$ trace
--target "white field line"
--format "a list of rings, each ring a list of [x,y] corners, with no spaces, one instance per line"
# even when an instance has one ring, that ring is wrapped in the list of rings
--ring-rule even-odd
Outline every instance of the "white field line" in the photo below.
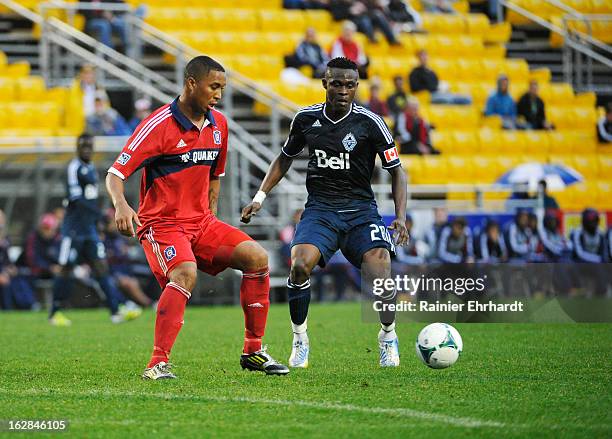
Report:
[[[229,403],[241,403],[286,406],[297,406],[315,409],[343,412],[354,412],[368,414],[381,414],[407,418],[411,418],[469,428],[506,428],[511,426],[501,422],[475,419],[475,418],[453,416],[405,408],[366,407],[349,404],[295,400],[285,400],[245,397],[229,397],[205,395],[197,395],[162,393],[142,393],[106,390],[71,391],[58,391],[50,389],[32,389],[20,391],[11,391],[4,389],[0,389],[0,393],[9,394],[13,396],[25,396],[75,397],[92,396],[127,398],[146,398],[185,401],[205,401]]]

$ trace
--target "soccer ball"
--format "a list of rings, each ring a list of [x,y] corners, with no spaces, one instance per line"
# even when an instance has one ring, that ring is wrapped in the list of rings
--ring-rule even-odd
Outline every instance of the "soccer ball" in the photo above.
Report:
[[[437,369],[441,369],[449,367],[455,363],[463,349],[463,344],[461,336],[455,328],[445,323],[433,323],[422,329],[417,338],[416,343],[416,353],[423,363],[432,368]]]

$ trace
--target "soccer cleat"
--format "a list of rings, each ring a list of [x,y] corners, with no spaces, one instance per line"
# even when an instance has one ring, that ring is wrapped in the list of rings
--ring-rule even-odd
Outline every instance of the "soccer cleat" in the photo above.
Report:
[[[60,312],[57,312],[53,314],[53,316],[49,319],[49,323],[53,326],[60,327],[67,327],[71,325],[72,323],[64,314]]]
[[[161,362],[150,368],[146,368],[141,377],[146,380],[171,379],[176,379],[177,377],[170,370],[172,366],[171,364],[165,362]]]
[[[266,351],[266,347],[265,347],[258,351],[250,354],[242,354],[240,360],[240,364],[243,369],[247,369],[250,371],[259,371],[264,372],[268,375],[285,375],[289,373],[289,369],[272,358]]]
[[[292,351],[289,360],[289,366],[293,368],[307,368],[309,363],[308,359],[309,355],[309,344],[308,340],[294,340],[292,347]]]
[[[379,340],[380,359],[379,363],[381,367],[395,367],[399,366],[400,362],[399,345],[398,339],[396,336],[394,339],[386,341],[387,340]]]
[[[123,304],[119,306],[119,313],[124,316],[124,321],[130,321],[135,319],[139,317],[142,313],[142,308],[133,302],[127,301],[124,306]]]

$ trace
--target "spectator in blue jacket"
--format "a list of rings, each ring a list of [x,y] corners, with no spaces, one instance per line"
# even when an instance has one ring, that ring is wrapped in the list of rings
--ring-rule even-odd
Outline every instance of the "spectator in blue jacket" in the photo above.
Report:
[[[529,226],[529,214],[527,210],[522,208],[517,210],[514,221],[509,224],[505,233],[505,240],[508,246],[509,257],[511,262],[527,262],[532,260],[534,256],[537,244],[537,239],[532,235],[532,230]]]
[[[442,262],[454,264],[474,262],[474,256],[471,230],[469,228],[465,219],[461,217],[456,217],[446,226],[441,230],[438,247],[438,257]]]
[[[129,136],[131,132],[126,120],[114,109],[110,105],[105,93],[97,93],[95,98],[94,107],[94,113],[87,117],[87,132],[94,136]]]
[[[61,272],[61,267],[58,262],[61,243],[61,237],[59,233],[59,223],[57,217],[51,213],[47,213],[42,216],[37,228],[27,238],[25,250],[25,264],[30,270],[31,275],[35,279],[52,279]]]
[[[497,90],[489,96],[486,103],[485,114],[486,116],[497,115],[502,118],[503,128],[508,129],[517,129],[517,123],[516,118],[517,114],[516,103],[509,93],[509,81],[508,77],[504,75],[500,75],[497,81]]]
[[[506,262],[508,258],[508,252],[503,235],[500,233],[499,224],[493,219],[488,220],[484,230],[475,241],[475,253],[479,262],[486,263],[493,263]]]
[[[592,280],[595,294],[600,296],[606,294],[608,280],[606,270],[602,263],[605,262],[605,238],[603,234],[599,229],[599,212],[591,208],[587,208],[582,213],[582,227],[572,230],[570,235],[573,249],[573,260],[583,264],[579,270],[583,277]]]
[[[295,53],[285,57],[285,62],[288,67],[292,67],[299,68],[303,66],[310,66],[313,72],[312,74],[314,78],[323,78],[325,71],[327,62],[329,61],[329,57],[317,41],[316,30],[310,26],[306,31],[304,38],[297,47]]]

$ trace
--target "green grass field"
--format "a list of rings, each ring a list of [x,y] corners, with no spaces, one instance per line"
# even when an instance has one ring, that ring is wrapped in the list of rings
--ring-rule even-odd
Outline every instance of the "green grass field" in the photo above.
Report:
[[[69,328],[53,328],[47,325],[44,314],[0,313],[0,337],[3,355],[0,389],[0,419],[67,419],[70,423],[67,435],[78,437],[237,437],[260,438],[293,437],[489,437],[612,438],[612,325],[608,324],[487,324],[456,325],[464,340],[464,352],[456,365],[446,370],[431,370],[420,363],[414,352],[414,340],[423,324],[403,324],[398,329],[403,364],[395,370],[378,368],[377,325],[361,323],[359,304],[313,305],[310,313],[311,365],[308,370],[295,370],[285,377],[270,377],[241,370],[238,363],[242,339],[242,312],[239,307],[189,308],[172,358],[179,380],[144,383],[139,377],[151,351],[154,316],[151,310],[134,322],[114,327],[103,310],[67,312],[74,325]],[[286,362],[291,343],[286,307],[278,304],[271,309],[266,340],[272,355]],[[18,433],[3,433],[8,437],[20,437]]]

